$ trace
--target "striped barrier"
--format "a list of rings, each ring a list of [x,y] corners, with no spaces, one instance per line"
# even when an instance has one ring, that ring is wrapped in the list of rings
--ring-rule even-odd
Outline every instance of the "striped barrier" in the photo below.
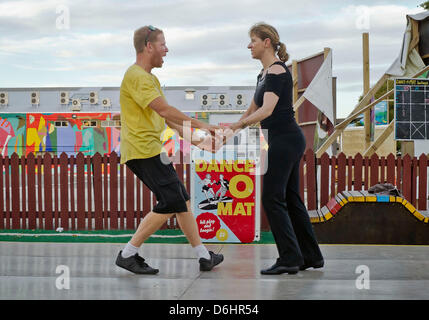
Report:
[[[323,223],[333,218],[339,214],[341,214],[341,209],[350,202],[373,203],[401,203],[413,217],[426,224],[429,223],[429,211],[418,211],[412,204],[402,197],[387,195],[379,195],[370,193],[367,191],[344,191],[339,193],[320,209],[309,211],[310,219],[311,223]]]

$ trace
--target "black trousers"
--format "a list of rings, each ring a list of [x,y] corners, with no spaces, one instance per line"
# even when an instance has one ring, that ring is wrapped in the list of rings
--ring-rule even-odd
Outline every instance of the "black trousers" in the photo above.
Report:
[[[307,210],[299,194],[299,164],[305,149],[305,138],[298,126],[297,130],[291,132],[277,133],[269,131],[268,142],[269,147],[266,160],[267,170],[263,178],[263,186],[262,201],[277,247],[279,254],[279,260],[282,265],[291,266],[298,266],[304,263],[310,264],[323,259]]]

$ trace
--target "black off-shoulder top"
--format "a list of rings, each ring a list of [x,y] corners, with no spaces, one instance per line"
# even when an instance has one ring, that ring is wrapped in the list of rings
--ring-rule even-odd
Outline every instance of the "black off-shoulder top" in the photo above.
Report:
[[[257,78],[257,84],[254,96],[254,101],[258,107],[262,107],[264,94],[266,92],[274,92],[279,98],[272,114],[261,122],[262,129],[266,129],[283,132],[288,132],[297,130],[299,127],[296,122],[292,104],[292,95],[293,83],[291,74],[285,63],[278,61],[272,64],[278,64],[283,66],[286,72],[278,74],[267,74],[263,77],[261,72]]]

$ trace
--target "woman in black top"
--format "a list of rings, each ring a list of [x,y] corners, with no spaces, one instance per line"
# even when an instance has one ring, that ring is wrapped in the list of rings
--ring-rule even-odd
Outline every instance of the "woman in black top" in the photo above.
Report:
[[[257,85],[252,103],[239,121],[231,125],[230,129],[234,131],[260,121],[264,136],[269,146],[266,172],[263,179],[263,188],[262,201],[279,253],[279,257],[274,265],[261,271],[262,274],[296,273],[311,267],[320,268],[325,264],[312,227],[308,213],[299,193],[299,166],[301,158],[305,150],[306,141],[300,128],[296,122],[292,105],[292,77],[285,63],[288,59],[285,45],[279,41],[279,36],[275,28],[264,23],[260,23],[253,26],[249,32],[251,41],[247,47],[251,50],[252,58],[262,61],[263,69],[257,78]]]

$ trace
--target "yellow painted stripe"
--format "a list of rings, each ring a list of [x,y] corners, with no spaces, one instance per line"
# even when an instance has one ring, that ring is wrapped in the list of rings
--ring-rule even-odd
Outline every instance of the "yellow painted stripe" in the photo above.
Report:
[[[375,196],[368,196],[365,198],[367,202],[377,202],[377,197]]]
[[[319,223],[319,221],[320,223],[319,218],[311,217],[310,219],[311,223]]]
[[[324,218],[327,220],[331,219],[333,216],[329,211],[328,213],[324,215]]]
[[[424,219],[424,216],[419,212],[417,210],[413,213],[415,217],[421,221],[425,220]]]
[[[390,196],[390,202],[396,202],[396,197],[394,196]]]
[[[413,213],[417,210],[416,209],[411,203],[407,202],[407,204],[405,204],[405,207],[412,213]]]

